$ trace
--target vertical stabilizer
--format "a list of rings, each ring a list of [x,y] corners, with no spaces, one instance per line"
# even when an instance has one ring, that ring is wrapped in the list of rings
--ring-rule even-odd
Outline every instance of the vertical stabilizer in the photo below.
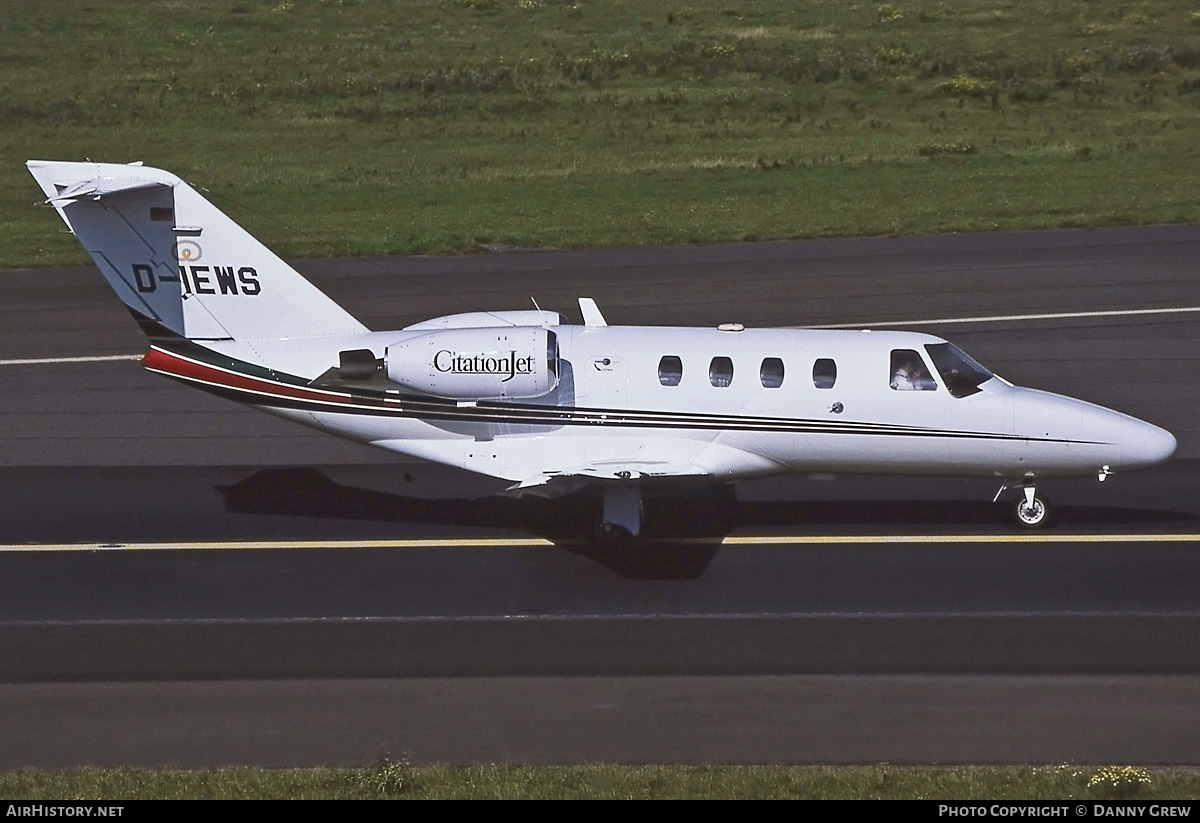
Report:
[[[29,161],[26,165],[53,206],[86,249],[120,299],[142,319],[189,339],[274,339],[363,333],[368,329],[174,174],[144,166],[71,162]]]

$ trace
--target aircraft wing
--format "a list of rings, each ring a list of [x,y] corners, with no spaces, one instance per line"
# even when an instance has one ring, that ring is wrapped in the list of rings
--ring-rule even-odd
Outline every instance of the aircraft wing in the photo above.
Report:
[[[768,474],[780,468],[774,461],[757,454],[717,444],[707,444],[697,449],[681,449],[678,441],[664,443],[664,448],[642,450],[643,455],[616,454],[563,465],[550,465],[521,478],[506,490],[510,494],[530,494],[552,498],[588,487],[630,481],[700,480],[705,479],[722,482],[733,476],[754,473]]]
[[[594,483],[613,482],[668,477],[704,477],[711,473],[703,467],[689,463],[672,463],[665,461],[647,461],[607,460],[556,469],[534,475],[519,481],[506,489],[508,493],[553,497],[571,493]]]
[[[652,482],[680,481],[724,483],[732,478],[777,473],[783,466],[768,456],[714,442],[698,442],[677,438],[632,438],[595,436],[580,438],[511,438],[478,444],[467,440],[411,440],[373,441],[376,446],[430,461],[449,464],[510,481],[507,494],[558,497],[589,487],[604,488],[631,481]]]

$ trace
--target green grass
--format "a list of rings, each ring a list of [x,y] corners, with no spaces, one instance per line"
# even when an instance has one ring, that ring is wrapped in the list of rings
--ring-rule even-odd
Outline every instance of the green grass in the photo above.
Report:
[[[0,795],[11,800],[36,799],[107,800],[189,798],[219,799],[284,798],[801,798],[848,799],[859,798],[1029,800],[1192,799],[1200,797],[1200,772],[1194,769],[1122,767],[1104,780],[1100,768],[1067,766],[1021,767],[944,767],[618,766],[614,765],[552,766],[412,767],[402,763],[359,769],[254,769],[186,770],[92,769],[60,772],[32,771],[0,773]]]
[[[583,246],[1196,221],[1200,205],[1193,173],[1200,154],[1200,23],[1193,0],[899,0],[890,3],[672,0],[650,4],[627,0],[414,0],[397,4],[328,0],[179,0],[132,4],[114,0],[9,0],[0,29],[0,266],[82,262],[84,255],[51,212],[33,207],[39,193],[21,165],[26,158],[136,160],[167,168],[211,190],[218,205],[285,255],[453,253],[493,246]]]

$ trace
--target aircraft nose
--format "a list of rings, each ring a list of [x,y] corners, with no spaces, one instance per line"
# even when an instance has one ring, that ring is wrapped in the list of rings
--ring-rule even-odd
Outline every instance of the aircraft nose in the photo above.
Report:
[[[1120,441],[1124,467],[1129,468],[1149,467],[1165,461],[1173,455],[1177,447],[1176,439],[1172,434],[1164,429],[1149,423],[1132,418],[1125,418]]]
[[[1157,426],[1143,422],[1140,430],[1135,448],[1137,455],[1148,465],[1160,463],[1170,458],[1175,452],[1177,445],[1176,438],[1168,431]]]

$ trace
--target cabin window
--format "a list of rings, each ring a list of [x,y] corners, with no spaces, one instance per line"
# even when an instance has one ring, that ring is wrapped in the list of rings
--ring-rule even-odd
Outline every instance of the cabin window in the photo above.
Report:
[[[834,360],[825,358],[815,360],[813,368],[813,382],[815,387],[819,389],[828,389],[833,388],[836,382],[837,374],[837,368]]]
[[[951,395],[956,398],[963,398],[979,392],[981,384],[991,379],[995,375],[952,344],[944,343],[928,344],[925,347]]]
[[[777,388],[781,387],[784,379],[784,362],[779,358],[770,357],[763,360],[760,369],[760,380],[763,387],[768,388]]]
[[[936,390],[937,384],[930,375],[920,355],[915,350],[892,350],[891,355],[890,387],[894,390],[901,391],[931,391]]]
[[[660,383],[664,386],[678,386],[681,381],[683,370],[683,365],[680,357],[671,355],[661,357],[659,365],[658,372]]]
[[[734,371],[732,360],[728,357],[719,356],[712,359],[709,372],[710,382],[714,387],[727,387],[731,385]]]

